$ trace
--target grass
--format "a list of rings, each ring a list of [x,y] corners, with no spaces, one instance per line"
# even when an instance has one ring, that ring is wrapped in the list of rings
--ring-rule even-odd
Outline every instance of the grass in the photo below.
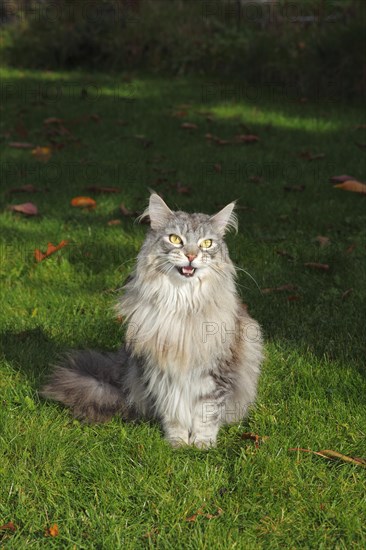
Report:
[[[114,77],[98,74],[2,70],[4,100],[0,129],[2,158],[0,323],[2,329],[0,435],[0,524],[13,521],[17,531],[0,530],[0,541],[3,548],[340,548],[360,548],[366,545],[366,471],[361,466],[329,461],[310,454],[292,452],[288,448],[331,449],[356,457],[366,457],[365,304],[366,250],[365,197],[333,188],[328,177],[346,173],[363,180],[365,152],[354,144],[365,142],[364,130],[354,127],[365,122],[361,105],[300,102],[259,92],[253,101],[238,84],[208,83],[203,80]],[[266,356],[257,406],[242,424],[221,429],[218,447],[207,452],[193,449],[171,450],[162,438],[159,426],[152,424],[125,425],[116,418],[107,425],[85,426],[72,419],[66,409],[39,399],[37,391],[58,354],[71,347],[119,348],[124,332],[113,316],[113,304],[143,239],[145,228],[118,214],[121,201],[131,210],[142,210],[151,187],[162,193],[170,206],[193,211],[213,212],[232,199],[239,199],[240,232],[228,239],[233,260],[252,276],[239,272],[239,289],[253,316],[261,322],[266,338]],[[49,144],[42,121],[48,117],[60,117],[73,136],[53,136],[65,147],[54,150],[49,162],[39,162],[29,151],[8,147],[9,141],[27,141],[44,147]],[[238,133],[258,134],[258,144],[219,146],[204,137],[207,132],[228,140]],[[70,245],[39,264],[35,263],[33,251],[68,238]],[[6,210],[8,204],[35,202],[41,215],[30,219]],[[89,212],[70,207],[70,199],[78,195],[90,195],[97,199],[97,208]],[[96,195],[83,189],[87,185],[121,186],[121,194]],[[8,194],[10,189],[31,183],[44,191],[36,194]],[[250,431],[269,438],[258,449],[240,434]],[[292,291],[262,293],[259,289],[289,284],[297,285]],[[305,262],[328,263],[328,272],[305,268]],[[326,156],[311,162],[298,155],[306,150]],[[45,537],[45,530],[56,523],[60,531],[58,537]],[[213,519],[198,515],[194,521],[185,521],[202,507]],[[330,238],[329,246],[320,247],[315,238],[320,235]],[[197,131],[179,128],[184,121],[197,123]],[[190,194],[178,193],[176,183],[192,188]],[[304,191],[284,191],[285,186],[304,185]],[[120,217],[122,224],[108,227],[107,221]],[[188,111],[185,117],[172,117],[175,111]]]

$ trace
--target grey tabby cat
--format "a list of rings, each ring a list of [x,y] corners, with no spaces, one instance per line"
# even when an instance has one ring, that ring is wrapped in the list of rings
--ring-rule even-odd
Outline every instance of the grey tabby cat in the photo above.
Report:
[[[235,269],[223,239],[225,232],[237,225],[233,202],[213,216],[196,213],[173,212],[157,194],[152,194],[148,207],[142,217],[149,216],[151,228],[138,255],[135,270],[126,285],[117,309],[127,322],[126,345],[118,353],[101,354],[94,351],[76,352],[55,369],[42,395],[70,406],[75,416],[94,422],[105,421],[118,412],[124,419],[137,418],[155,418],[161,422],[167,439],[173,447],[189,443],[201,448],[215,445],[220,425],[241,420],[255,400],[257,384],[262,358],[262,343],[259,325],[248,314],[239,299],[235,285]]]

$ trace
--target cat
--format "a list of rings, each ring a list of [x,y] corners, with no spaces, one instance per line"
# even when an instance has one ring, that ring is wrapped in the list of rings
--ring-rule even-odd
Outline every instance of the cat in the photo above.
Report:
[[[240,301],[235,284],[235,270],[223,237],[230,228],[237,229],[237,219],[234,213],[235,203],[231,203],[214,215],[172,211],[158,195],[154,193],[150,195],[149,205],[141,217],[150,219],[150,228],[138,256],[135,268],[124,287],[124,292],[117,305],[117,310],[127,323],[125,346],[119,352],[103,354],[93,351],[74,352],[55,368],[41,394],[45,397],[61,402],[70,407],[76,417],[93,422],[103,422],[117,413],[124,419],[156,419],[160,421],[166,438],[173,447],[188,445],[205,448],[215,445],[219,428],[224,424],[241,421],[255,400],[262,357],[262,339],[260,326],[249,315]]]

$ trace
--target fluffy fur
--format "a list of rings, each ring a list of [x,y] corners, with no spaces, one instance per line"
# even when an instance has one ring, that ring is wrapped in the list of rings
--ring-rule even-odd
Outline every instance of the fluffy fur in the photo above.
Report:
[[[174,446],[189,444],[205,447],[215,444],[219,427],[223,424],[239,421],[255,401],[262,354],[262,339],[259,325],[248,314],[241,304],[235,286],[235,268],[229,257],[223,234],[230,228],[237,228],[233,202],[213,216],[171,211],[158,195],[152,193],[148,208],[142,216],[149,216],[151,228],[139,253],[135,269],[125,287],[117,308],[128,324],[125,347],[115,354],[100,354],[93,351],[79,352],[66,358],[63,364],[56,367],[42,394],[70,407],[76,416],[91,421],[105,421],[117,412],[124,418],[156,418],[161,422],[167,440]]]

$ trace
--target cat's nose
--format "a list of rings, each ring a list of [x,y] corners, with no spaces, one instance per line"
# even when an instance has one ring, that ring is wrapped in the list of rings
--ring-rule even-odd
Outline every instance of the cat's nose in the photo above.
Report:
[[[194,254],[186,254],[186,256],[191,264],[192,261],[193,263],[193,260],[198,256]]]

